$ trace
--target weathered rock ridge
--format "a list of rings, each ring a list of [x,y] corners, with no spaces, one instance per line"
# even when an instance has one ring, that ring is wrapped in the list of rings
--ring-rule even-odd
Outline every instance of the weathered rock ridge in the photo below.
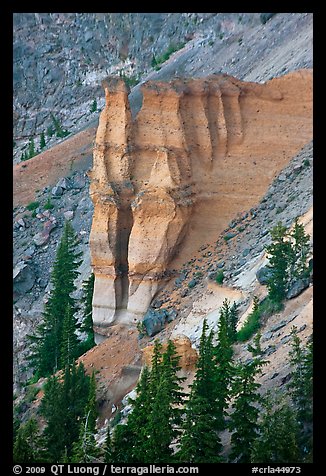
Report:
[[[135,322],[143,316],[155,295],[177,267],[191,257],[200,244],[214,240],[236,213],[254,205],[265,192],[275,176],[312,137],[312,70],[300,70],[262,84],[243,82],[226,75],[215,75],[202,79],[175,79],[169,82],[149,81],[142,86],[143,104],[136,118],[132,119],[128,99],[129,89],[122,80],[113,77],[103,81],[107,104],[101,114],[94,149],[94,158],[90,190],[94,211],[90,242],[92,264],[96,278],[93,302],[93,318],[96,326]]]

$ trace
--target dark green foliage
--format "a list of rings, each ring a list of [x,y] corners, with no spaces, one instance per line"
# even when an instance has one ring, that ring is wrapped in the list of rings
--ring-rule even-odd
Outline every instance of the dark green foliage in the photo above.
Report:
[[[27,464],[34,463],[46,462],[46,457],[45,452],[43,446],[44,442],[40,434],[36,420],[33,418],[23,425],[21,425],[17,431],[13,449],[13,459],[14,463]]]
[[[95,98],[90,108],[90,113],[93,113],[97,111],[97,102]]]
[[[59,120],[52,114],[51,113],[51,118],[53,123],[54,131],[53,133],[55,133],[57,137],[62,138],[63,138],[70,134],[68,130],[62,128],[62,125],[61,125]]]
[[[54,208],[54,207],[53,203],[52,203],[50,198],[48,198],[44,206],[45,211],[46,210],[50,210]]]
[[[261,368],[265,362],[260,358],[256,358],[251,361],[238,365],[236,369],[236,376],[233,382],[231,394],[235,397],[232,406],[234,411],[231,413],[229,427],[232,432],[231,437],[231,449],[230,460],[239,463],[250,463],[252,448],[258,432],[258,418],[260,410],[256,403],[261,403],[261,397],[258,391],[260,385],[256,380],[257,375],[261,374]]]
[[[223,283],[224,279],[224,274],[223,270],[222,270],[218,272],[215,279],[216,283],[221,284]]]
[[[61,344],[60,361],[60,368],[64,368],[73,364],[78,355],[78,341],[77,337],[75,333],[76,327],[76,321],[72,313],[73,312],[69,304],[66,309],[65,316],[63,321],[62,330]]]
[[[40,149],[43,150],[46,146],[45,136],[44,131],[41,132],[40,141]]]
[[[260,316],[261,318],[268,317],[284,309],[284,304],[281,302],[274,301],[268,296],[262,300],[259,304],[259,310]]]
[[[269,292],[269,297],[272,301],[281,302],[284,300],[286,293],[287,285],[289,278],[288,264],[291,254],[291,245],[287,238],[288,237],[287,230],[279,221],[278,223],[271,231],[272,243],[266,247],[266,251],[270,255],[268,267],[272,270],[272,275],[269,279],[267,285]]]
[[[292,244],[291,251],[291,255],[289,261],[289,278],[288,288],[296,279],[303,279],[309,277],[309,267],[307,262],[310,249],[309,242],[310,240],[309,235],[305,234],[304,226],[298,222],[298,217],[295,220],[293,229],[289,236]]]
[[[34,140],[32,137],[29,141],[28,148],[28,154],[27,152],[28,159],[29,159],[35,156],[36,154]]]
[[[83,282],[84,291],[82,300],[83,306],[83,320],[80,329],[81,331],[86,333],[86,339],[79,344],[79,355],[83,354],[96,345],[95,343],[93,326],[92,311],[92,302],[94,289],[95,275],[92,273],[87,280]]]
[[[55,131],[52,125],[48,126],[46,133],[47,137],[50,138],[54,135]]]
[[[155,57],[154,54],[152,60],[152,65],[153,67],[157,67],[168,60],[173,53],[183,48],[185,44],[186,43],[173,44],[172,42],[164,54]]]
[[[149,463],[155,461],[159,463],[169,462],[173,462],[173,452],[170,446],[171,442],[180,435],[178,428],[181,423],[181,410],[177,406],[183,403],[184,394],[181,390],[180,384],[184,379],[176,376],[181,367],[178,366],[179,358],[176,354],[176,350],[172,341],[169,341],[166,350],[159,360],[157,353],[160,345],[156,344],[155,356],[153,360],[154,364],[154,374],[150,381],[150,388],[149,390],[151,411],[149,412],[147,426],[146,424],[147,439],[145,442],[145,462]]]
[[[309,235],[306,234],[303,225],[298,223],[296,218],[292,232],[287,232],[287,229],[279,222],[271,231],[272,243],[265,248],[269,255],[269,264],[267,265],[271,270],[271,276],[268,281],[267,285],[269,292],[268,298],[272,301],[278,303],[282,302],[285,298],[287,292],[293,283],[300,279],[307,279],[309,276],[309,267],[307,262],[310,249],[309,242]]]
[[[100,454],[99,448],[97,447],[95,439],[96,427],[96,419],[98,414],[96,400],[96,386],[95,375],[93,371],[89,386],[89,394],[84,417],[80,426],[79,437],[77,441],[73,445],[73,450],[72,462],[77,463],[91,463],[97,461]]]
[[[297,409],[299,420],[301,424],[312,422],[312,412],[313,380],[313,341],[311,340],[308,344],[306,349],[304,349],[298,336],[296,327],[293,327],[291,333],[292,337],[291,350],[289,354],[291,364],[293,369],[291,381],[288,386],[294,403]]]
[[[237,333],[236,337],[238,342],[244,342],[251,338],[252,335],[259,330],[260,326],[260,311],[259,307],[255,308],[255,306],[252,311],[248,316],[245,322],[241,328]]]
[[[229,400],[230,388],[234,376],[233,355],[233,350],[232,346],[234,334],[234,330],[231,326],[231,321],[230,302],[225,298],[220,313],[219,325],[217,335],[218,341],[214,351],[216,358],[217,364],[215,382],[216,380],[216,390],[218,397],[218,413],[220,420],[220,430],[225,429],[225,418]]]
[[[180,462],[189,462],[194,463],[207,462],[214,463],[221,461],[220,453],[222,448],[221,442],[218,434],[222,426],[221,422],[222,418],[217,403],[216,370],[216,361],[214,356],[213,335],[211,331],[208,335],[208,326],[206,320],[204,320],[199,350],[199,355],[196,374],[194,382],[191,388],[191,393],[185,409],[185,420],[183,426],[183,432],[180,443],[180,449],[176,456]]]
[[[264,410],[261,418],[259,422],[259,431],[258,436],[252,446],[251,463],[278,463],[291,464],[300,462],[299,435],[299,427],[297,419],[297,414],[290,404],[284,398],[282,399],[269,397],[263,402]]]
[[[26,207],[26,209],[30,211],[34,210],[39,207],[40,203],[38,202],[33,202],[29,203]]]
[[[73,445],[79,438],[81,431],[81,424],[86,422],[84,418],[89,401],[90,389],[90,378],[86,376],[82,363],[77,368],[74,364],[70,367],[66,367],[63,382],[56,376],[51,376],[44,388],[44,395],[41,405],[41,413],[44,417],[47,423],[44,431],[44,435],[51,462],[61,462],[65,455],[70,459],[72,455]]]
[[[38,377],[47,376],[55,372],[63,366],[64,360],[61,356],[62,352],[63,330],[63,325],[67,312],[69,312],[72,320],[77,307],[74,299],[71,295],[76,288],[74,282],[78,275],[77,269],[80,263],[79,259],[81,254],[76,251],[78,244],[75,233],[70,223],[68,221],[65,225],[60,243],[58,247],[56,257],[51,276],[51,282],[53,286],[49,299],[45,306],[43,315],[44,321],[36,328],[36,333],[28,338],[32,344],[31,348],[32,354],[30,358],[31,362],[35,369]]]

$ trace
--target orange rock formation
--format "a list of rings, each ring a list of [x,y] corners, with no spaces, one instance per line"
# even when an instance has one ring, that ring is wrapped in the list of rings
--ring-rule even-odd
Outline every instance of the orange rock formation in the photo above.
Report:
[[[201,244],[213,241],[238,211],[247,209],[257,203],[275,176],[312,137],[312,70],[300,70],[261,84],[243,82],[226,75],[216,75],[199,79],[175,79],[167,83],[150,81],[142,86],[143,106],[134,120],[131,116],[128,99],[128,88],[121,79],[109,78],[103,82],[107,103],[101,114],[96,138],[90,194],[95,207],[90,240],[92,263],[96,279],[93,301],[93,317],[96,326],[107,326],[113,323],[132,324],[143,316],[156,293],[169,277],[169,272],[191,258],[192,254]]]
[[[194,370],[198,359],[198,355],[196,349],[192,348],[190,339],[187,336],[181,335],[172,339],[175,346],[177,355],[180,357],[179,366],[184,370]],[[143,361],[147,366],[151,367],[151,362],[153,354],[154,345],[149,345],[142,350],[143,356]],[[162,344],[162,352],[166,352],[167,343]]]

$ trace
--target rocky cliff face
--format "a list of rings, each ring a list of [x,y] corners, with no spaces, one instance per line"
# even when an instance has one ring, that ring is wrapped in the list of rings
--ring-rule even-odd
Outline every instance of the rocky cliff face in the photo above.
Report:
[[[120,323],[133,324],[143,316],[158,291],[173,274],[173,269],[191,258],[193,253],[203,241],[212,241],[239,210],[248,209],[257,202],[275,176],[312,137],[312,70],[300,70],[262,84],[243,82],[225,74],[199,79],[175,79],[169,82],[149,81],[142,86],[143,105],[136,117],[132,119],[128,97],[129,89],[122,80],[114,78],[103,81],[107,106],[102,111],[96,137],[90,194],[94,205],[94,214],[90,240],[92,265],[96,276],[93,303],[93,319],[97,327]]]

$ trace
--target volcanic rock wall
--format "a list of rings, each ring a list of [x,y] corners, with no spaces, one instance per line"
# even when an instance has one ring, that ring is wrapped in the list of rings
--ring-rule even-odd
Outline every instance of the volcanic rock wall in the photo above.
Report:
[[[121,79],[109,78],[103,82],[107,103],[101,114],[94,151],[94,160],[90,192],[94,205],[94,214],[90,240],[92,263],[95,275],[95,287],[93,301],[93,318],[96,326],[106,326],[117,322],[129,325],[142,317],[158,290],[173,274],[173,269],[190,259],[194,251],[202,244],[214,240],[236,213],[254,205],[264,193],[276,174],[312,137],[312,70],[300,70],[262,84],[246,83],[226,75],[215,75],[202,79],[175,79],[167,83],[150,81],[142,85],[143,105],[135,120],[131,116],[128,99],[129,90]]]

